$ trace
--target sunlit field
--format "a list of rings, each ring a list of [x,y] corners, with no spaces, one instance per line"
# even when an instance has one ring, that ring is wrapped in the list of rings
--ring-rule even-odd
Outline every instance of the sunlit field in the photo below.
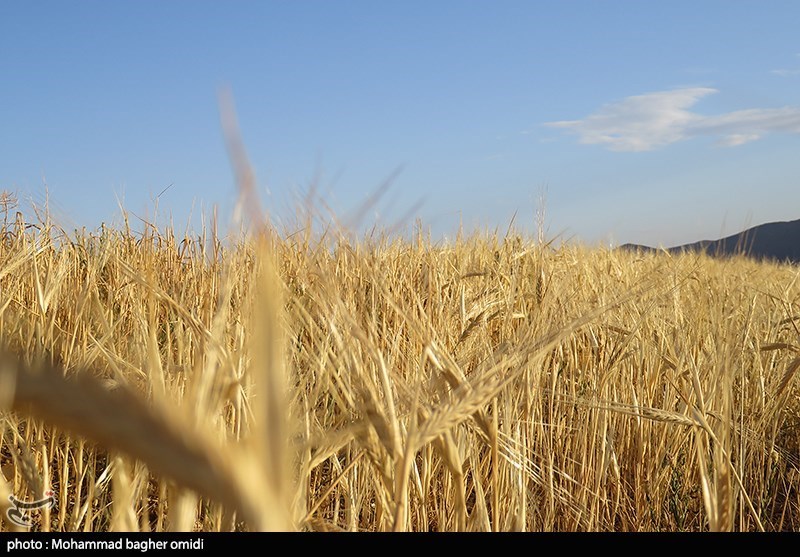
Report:
[[[0,511],[3,531],[245,531],[269,529],[315,531],[613,531],[800,530],[800,384],[800,289],[797,266],[693,255],[650,254],[550,244],[513,232],[463,234],[450,242],[435,242],[418,230],[404,239],[375,232],[355,239],[331,225],[322,232],[300,228],[292,233],[266,225],[256,233],[222,241],[212,225],[192,236],[151,225],[136,233],[125,225],[70,233],[47,221],[6,210],[0,245],[0,331],[4,348],[0,369],[0,400],[4,406],[1,445]],[[50,491],[51,503],[19,514],[29,527],[8,519],[15,503],[43,500]]]

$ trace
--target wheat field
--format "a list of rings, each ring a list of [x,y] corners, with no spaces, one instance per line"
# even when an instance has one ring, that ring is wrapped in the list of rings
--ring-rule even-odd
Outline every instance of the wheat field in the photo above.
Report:
[[[800,387],[795,376],[800,363],[800,289],[797,266],[695,255],[648,254],[542,243],[515,232],[463,234],[451,242],[434,242],[419,230],[407,239],[374,233],[356,240],[333,227],[315,235],[307,228],[289,235],[267,226],[260,234],[222,240],[211,226],[194,237],[151,226],[135,233],[126,225],[67,233],[44,217],[33,221],[6,209],[0,244],[0,400],[4,406],[0,444],[2,530],[25,530],[8,519],[10,496],[29,502],[54,492],[54,504],[28,513],[32,531],[247,531],[251,530],[352,531],[766,531],[800,529]]]

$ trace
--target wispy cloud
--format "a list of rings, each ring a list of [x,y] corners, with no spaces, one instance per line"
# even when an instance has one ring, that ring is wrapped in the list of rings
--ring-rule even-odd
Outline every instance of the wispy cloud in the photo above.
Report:
[[[735,146],[759,139],[770,132],[800,133],[800,107],[788,107],[773,109],[748,109],[712,116],[707,116],[688,110],[702,98],[719,91],[713,88],[695,87],[632,96],[615,103],[607,104],[594,113],[580,120],[549,122],[544,125],[578,134],[580,143],[605,145],[609,149],[615,151],[649,151],[698,136],[718,137],[718,144],[724,146]]]
[[[787,77],[800,75],[800,69],[778,69],[770,71],[771,73],[782,77]]]
[[[731,134],[720,139],[717,144],[721,146],[731,147],[741,145],[745,143],[759,139],[761,137],[757,134]]]
[[[781,77],[789,77],[800,76],[800,68],[783,68],[771,70],[771,74],[777,75]],[[800,57],[800,52],[794,54],[796,57]]]

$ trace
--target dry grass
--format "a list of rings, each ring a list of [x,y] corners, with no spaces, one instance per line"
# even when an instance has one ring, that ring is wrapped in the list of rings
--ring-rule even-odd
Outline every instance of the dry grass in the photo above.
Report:
[[[267,228],[255,239],[222,242],[211,228],[198,237],[177,237],[172,229],[133,232],[126,226],[67,234],[45,220],[6,219],[0,239],[0,330],[5,348],[0,361],[0,401],[5,409],[0,450],[2,511],[7,509],[8,494],[31,501],[50,488],[58,495],[55,508],[32,513],[33,530],[445,530],[800,530],[799,440],[800,296],[797,267],[733,259],[642,254],[567,246],[556,250],[518,235],[477,235],[438,245],[418,233],[411,241],[374,236],[354,242],[330,229],[319,239],[306,228],[290,236]],[[14,528],[3,513],[3,530]]]

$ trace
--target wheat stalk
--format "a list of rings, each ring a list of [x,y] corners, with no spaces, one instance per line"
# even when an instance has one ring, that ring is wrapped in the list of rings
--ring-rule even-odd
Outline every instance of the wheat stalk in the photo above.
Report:
[[[45,362],[27,364],[6,352],[0,353],[0,372],[3,376],[2,383],[14,385],[13,409],[37,417],[64,429],[83,435],[102,445],[142,460],[155,472],[171,478],[185,486],[241,512],[249,520],[258,521],[256,511],[250,507],[235,480],[230,460],[223,457],[225,453],[173,414],[159,408],[148,406],[126,389],[107,390],[86,371],[70,379],[65,378],[62,371]]]

